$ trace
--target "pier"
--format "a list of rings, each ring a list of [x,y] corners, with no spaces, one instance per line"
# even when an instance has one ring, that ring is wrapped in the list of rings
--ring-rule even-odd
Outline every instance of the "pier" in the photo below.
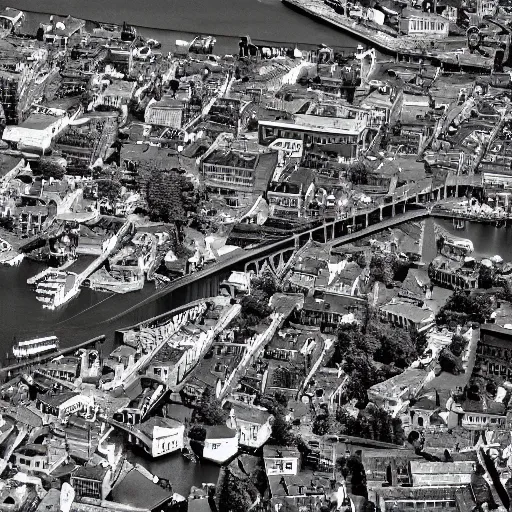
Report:
[[[32,367],[56,358],[67,355],[72,354],[78,350],[101,344],[105,341],[106,335],[101,335],[84,342],[68,347],[60,349],[54,352],[49,352],[36,357],[0,368],[0,379],[5,380],[11,377],[14,372],[18,372],[25,369],[30,370]]]

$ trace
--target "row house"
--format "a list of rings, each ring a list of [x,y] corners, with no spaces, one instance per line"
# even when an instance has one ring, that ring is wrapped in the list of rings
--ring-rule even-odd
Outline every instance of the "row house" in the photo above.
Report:
[[[496,324],[483,324],[480,330],[480,338],[477,347],[477,362],[480,368],[480,372],[485,376],[500,376],[507,379],[512,379],[512,330],[508,329]]]
[[[420,333],[429,331],[435,324],[435,314],[429,309],[422,308],[411,302],[401,302],[394,302],[381,306],[380,310],[381,316],[381,320],[402,328]]]

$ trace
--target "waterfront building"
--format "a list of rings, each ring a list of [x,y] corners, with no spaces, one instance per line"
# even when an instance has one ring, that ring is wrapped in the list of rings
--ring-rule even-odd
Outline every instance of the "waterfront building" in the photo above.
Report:
[[[130,435],[131,442],[141,446],[153,458],[168,454],[182,449],[184,445],[184,425],[180,422],[171,418],[151,417],[136,426],[137,430],[144,436]]]
[[[244,447],[257,449],[264,445],[271,435],[272,430],[271,423],[274,417],[265,409],[240,403],[229,402],[228,407],[230,414],[226,423],[229,428],[236,429],[239,433],[239,444]]]
[[[448,36],[449,30],[449,20],[442,16],[436,14],[428,13],[410,9],[403,9],[399,24],[399,30],[404,34],[408,35],[431,36],[444,38]]]
[[[203,458],[214,462],[218,464],[224,464],[238,453],[239,433],[237,430],[230,428],[224,425],[209,427],[206,430],[206,437],[204,441],[203,454]]]
[[[79,375],[80,361],[79,357],[68,356],[43,364],[37,370],[44,375],[52,377],[69,382],[73,382]]]
[[[75,35],[80,36],[85,27],[85,22],[86,21],[69,16],[69,15],[65,17],[52,15],[49,23],[41,23],[40,27],[44,30],[43,41],[47,44],[63,48],[66,48],[71,37]]]
[[[73,392],[63,392],[65,393],[39,395],[36,400],[36,406],[41,412],[55,416],[60,419],[62,419],[72,414],[75,414],[90,410],[94,404],[94,400],[92,397]]]

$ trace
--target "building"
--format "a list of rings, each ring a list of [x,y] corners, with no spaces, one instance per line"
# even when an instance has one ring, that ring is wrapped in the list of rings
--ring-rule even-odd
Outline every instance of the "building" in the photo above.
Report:
[[[74,18],[70,16],[65,17],[59,16],[52,16],[49,24],[42,23],[41,26],[44,30],[44,34],[43,38],[46,43],[65,48],[68,44],[69,39],[75,34],[80,35],[85,27],[85,21],[80,19]]]
[[[284,475],[297,475],[300,470],[300,452],[294,448],[269,445],[265,445],[263,449],[263,457],[267,476]]]
[[[171,418],[151,417],[149,419],[137,425],[137,429],[143,434],[144,439],[135,437],[136,443],[142,445],[145,451],[154,458],[182,449],[184,445],[184,434],[185,426],[180,422]]]
[[[311,105],[305,114],[295,114],[292,120],[260,120],[258,124],[258,139],[260,144],[267,146],[277,139],[289,139],[302,141],[303,147],[308,148],[314,145],[340,145],[345,146],[339,160],[348,163],[355,161],[359,156],[360,152],[366,148],[371,138],[370,128],[372,124],[372,111],[347,105],[319,104]]]
[[[274,417],[265,409],[238,403],[229,402],[230,414],[226,423],[229,428],[236,429],[239,433],[239,441],[240,445],[249,448],[259,448],[264,445],[266,441],[270,438],[272,431],[271,423]]]
[[[343,294],[339,294],[328,292],[319,295],[305,298],[303,307],[298,313],[298,320],[302,325],[313,326],[318,326],[322,332],[330,333],[336,331],[340,323],[353,323],[355,320],[355,315],[359,309],[364,308],[366,304],[366,300],[362,298]]]
[[[60,439],[50,438],[46,438],[44,444],[27,444],[17,449],[14,453],[14,457],[15,463],[19,470],[29,473],[40,473],[49,474],[66,461],[68,457],[65,447],[62,444]]]
[[[75,491],[77,496],[82,497],[93,498],[103,500],[107,497],[111,490],[111,484],[112,470],[109,466],[97,465],[87,465],[78,467],[72,472],[70,482]]]
[[[239,435],[238,431],[223,425],[207,428],[203,451],[203,458],[207,459],[219,464],[224,464],[238,453],[238,443]]]
[[[418,11],[410,9],[404,9],[400,19],[399,28],[400,32],[407,35],[417,35],[441,38],[447,37],[449,32],[449,20],[446,18],[435,14]]]
[[[41,374],[61,380],[72,382],[79,376],[80,362],[79,357],[67,356],[55,361],[51,361],[40,366],[38,370]]]
[[[381,320],[402,328],[420,333],[429,331],[435,324],[435,315],[431,310],[420,307],[413,303],[404,301],[398,302],[394,301],[380,307]]]
[[[297,184],[284,182],[270,183],[267,198],[269,206],[269,216],[287,219],[297,219],[303,216],[304,193],[302,184]]]
[[[133,97],[136,87],[136,82],[129,82],[120,80],[116,80],[107,85],[103,85],[102,89],[94,94],[93,99],[93,106],[96,107],[100,105],[117,109],[127,108],[128,104]]]
[[[236,207],[253,204],[255,199],[265,191],[277,165],[278,159],[278,152],[263,153],[226,150],[217,150],[208,155],[202,162],[202,170],[207,190],[210,195],[224,200],[228,206]]]
[[[477,363],[483,376],[500,376],[507,379],[512,379],[512,330],[495,324],[482,324],[480,330],[480,339],[477,346]]]
[[[89,411],[94,405],[94,399],[91,397],[72,392],[63,392],[65,393],[39,395],[36,400],[36,406],[41,412],[55,416],[61,419],[67,416],[75,413]]]
[[[118,504],[152,512],[159,512],[162,510],[167,510],[167,506],[173,503],[173,495],[172,491],[167,490],[152,481],[147,473],[140,471],[136,468],[132,468],[123,476],[121,476],[112,489],[111,500],[116,503],[116,510],[119,506]]]
[[[15,149],[36,151],[38,153],[43,154],[49,149],[53,139],[57,137],[79,113],[80,109],[74,111],[69,113],[62,109],[54,108],[50,108],[37,106],[25,120],[16,125],[6,127],[2,136],[3,140],[7,142]]]

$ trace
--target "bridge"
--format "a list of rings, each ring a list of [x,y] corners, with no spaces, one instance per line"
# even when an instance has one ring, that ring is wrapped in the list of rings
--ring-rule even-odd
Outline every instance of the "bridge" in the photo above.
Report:
[[[464,194],[467,188],[475,186],[473,176],[455,176],[441,185],[410,188],[402,187],[396,191],[394,201],[385,202],[363,210],[358,210],[349,216],[327,222],[313,228],[309,228],[276,241],[241,251],[237,251],[218,262],[208,264],[200,270],[176,279],[128,309],[104,321],[103,324],[115,321],[158,300],[168,296],[173,298],[162,302],[184,303],[185,295],[182,291],[187,290],[186,302],[212,296],[218,294],[218,284],[221,277],[226,278],[234,270],[259,272],[267,263],[277,274],[281,272],[292,260],[297,251],[311,241],[334,247],[342,245],[391,227],[414,220],[417,220],[431,216],[442,217],[442,213],[427,209],[424,203],[442,200],[452,196],[458,197]]]

